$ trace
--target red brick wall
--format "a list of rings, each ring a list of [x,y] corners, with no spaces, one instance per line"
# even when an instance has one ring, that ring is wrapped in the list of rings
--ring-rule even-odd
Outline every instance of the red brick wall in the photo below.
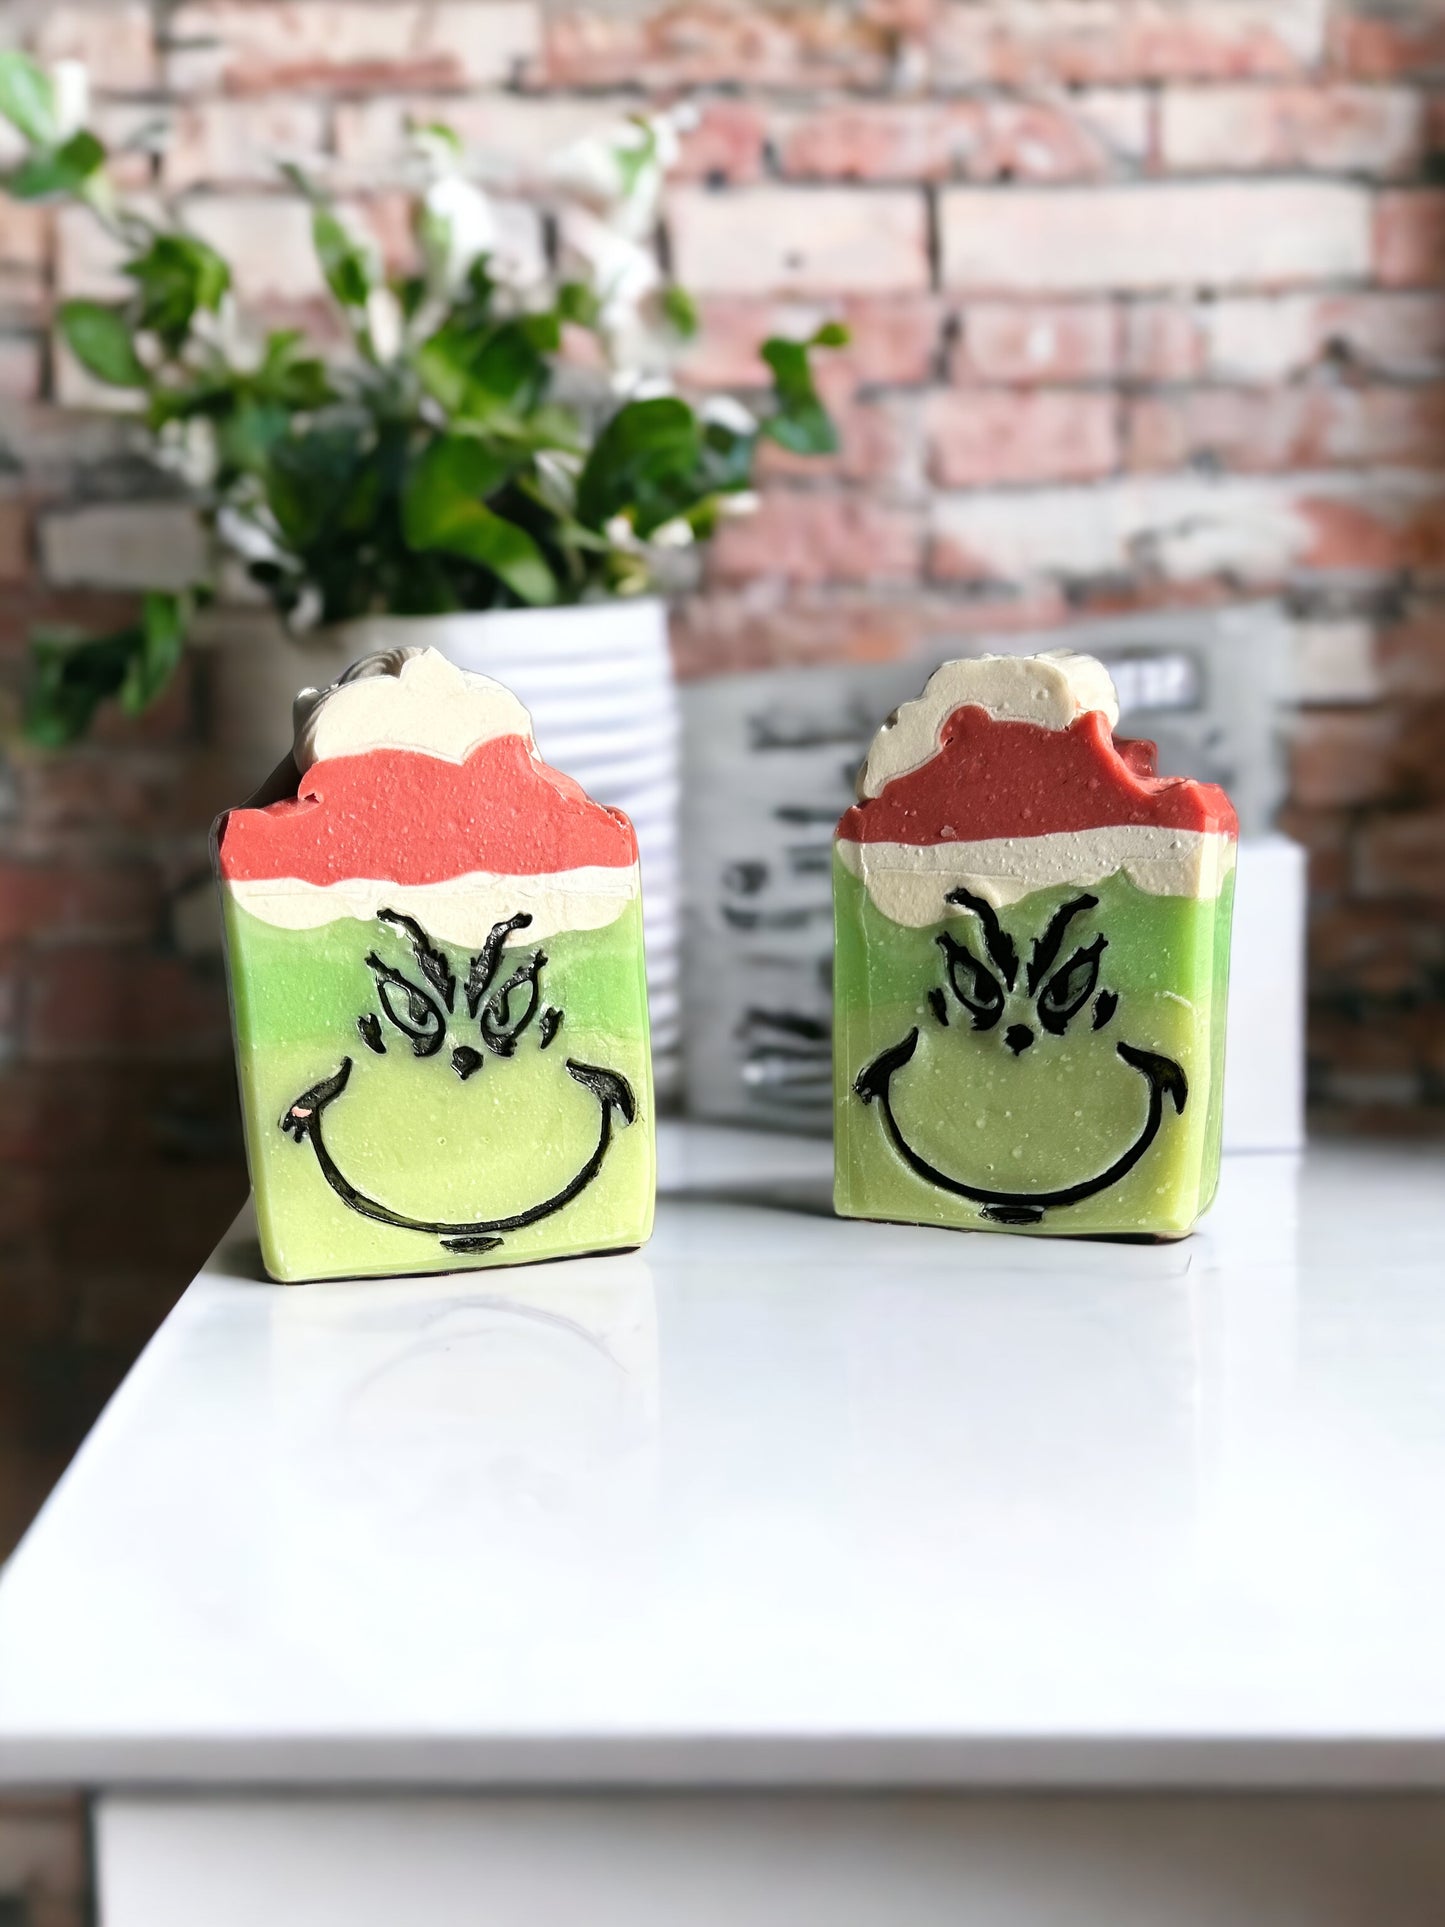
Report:
[[[187,0],[25,8],[12,0],[4,26],[92,65],[101,128],[117,140],[148,119],[170,124],[166,158],[126,164],[137,186],[153,172],[238,254],[242,289],[275,305],[304,305],[316,292],[298,206],[275,190],[270,150],[316,148],[354,176],[383,170],[411,105],[453,121],[473,144],[534,153],[648,99],[698,101],[666,227],[672,261],[701,298],[707,328],[687,370],[698,381],[751,382],[761,332],[843,310],[856,340],[829,372],[847,447],[824,473],[775,458],[763,516],[728,528],[712,555],[708,590],[676,627],[682,670],[880,654],[984,630],[1045,627],[1085,614],[1284,593],[1297,616],[1301,697],[1288,822],[1314,856],[1315,1094],[1352,1115],[1423,1119],[1445,1098],[1445,573],[1445,187],[1445,28],[1435,7],[1394,0],[1330,9],[1320,0],[854,0],[854,4],[538,4],[528,0]],[[56,760],[7,747],[0,763],[0,1271],[6,1303],[0,1429],[50,1467],[240,1194],[215,966],[186,956],[186,892],[204,872],[203,826],[220,795],[188,681],[155,717]],[[9,459],[0,478],[0,694],[13,704],[27,629],[39,618],[103,619],[187,538],[172,509],[145,507],[133,433],[113,415],[61,412],[85,392],[46,335],[54,294],[105,284],[85,222],[0,203],[0,386]],[[25,1512],[29,1485],[0,1489],[0,1535]],[[394,204],[370,195],[384,234]]]

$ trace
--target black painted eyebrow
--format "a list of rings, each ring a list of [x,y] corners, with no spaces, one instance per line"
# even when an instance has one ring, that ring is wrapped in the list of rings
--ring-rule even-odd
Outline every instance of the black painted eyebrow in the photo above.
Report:
[[[1002,975],[1009,990],[1014,987],[1018,966],[1018,957],[1013,941],[1003,929],[993,906],[965,888],[958,888],[946,894],[945,902],[966,908],[978,918],[981,925],[988,954]]]
[[[1036,993],[1044,977],[1058,956],[1066,927],[1076,914],[1097,907],[1098,898],[1091,894],[1084,894],[1063,904],[1054,914],[1044,932],[1033,942],[1027,974],[1027,989],[1031,996]]]
[[[539,950],[520,964],[503,984],[491,994],[480,1015],[480,1030],[483,1043],[500,1055],[510,1055],[520,1035],[532,1021],[541,999],[540,973],[548,960],[546,952]],[[525,985],[530,986],[526,1009],[520,1017],[513,1019],[509,1015],[511,993]]]
[[[506,937],[513,932],[530,926],[533,920],[530,913],[518,912],[511,917],[494,924],[479,953],[472,957],[466,987],[466,1002],[469,1017],[476,1018],[481,1005],[489,990],[500,960]]]
[[[378,909],[378,920],[391,925],[404,932],[410,941],[417,963],[426,979],[444,1000],[448,1011],[453,1009],[455,986],[455,978],[445,957],[435,946],[418,921],[409,916],[390,909]]]

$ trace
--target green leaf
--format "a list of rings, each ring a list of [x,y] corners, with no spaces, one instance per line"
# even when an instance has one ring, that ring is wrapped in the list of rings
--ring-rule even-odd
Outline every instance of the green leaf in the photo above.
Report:
[[[171,680],[182,655],[192,596],[150,592],[144,597],[140,622],[103,637],[81,639],[42,631],[33,636],[22,726],[28,741],[56,749],[84,737],[102,704],[117,697],[125,713],[135,715],[154,702]]]
[[[809,345],[818,348],[841,348],[848,345],[851,339],[851,331],[845,324],[835,321],[821,324],[810,339]]]
[[[150,706],[166,688],[179,665],[185,642],[188,599],[173,593],[149,592],[144,596],[139,647],[132,652],[119,692],[120,704],[126,713],[134,716]]]
[[[809,344],[776,337],[766,340],[759,352],[774,374],[775,412],[760,425],[760,432],[791,452],[802,455],[820,455],[835,452],[838,445],[836,429],[817,392],[809,358]]]
[[[59,147],[37,149],[4,179],[5,188],[15,199],[32,202],[78,194],[105,164],[105,148],[93,134],[82,129]]]
[[[338,504],[334,524],[337,533],[344,537],[359,537],[370,530],[375,521],[382,501],[383,477],[377,459],[366,459],[358,469],[349,488]]]
[[[601,304],[599,296],[588,284],[578,281],[566,281],[557,289],[555,312],[560,322],[592,328],[597,325]]]
[[[464,320],[470,325],[479,326],[490,322],[490,313],[497,285],[491,273],[488,254],[479,254],[468,265],[464,279],[465,304],[457,309],[456,318]]]
[[[177,353],[186,343],[197,310],[217,312],[230,286],[230,270],[224,259],[206,243],[185,233],[156,234],[147,249],[125,265],[124,273],[137,283],[139,294],[139,327],[154,333],[170,353]]]
[[[447,277],[452,255],[453,224],[450,219],[430,205],[422,196],[415,204],[412,217],[412,229],[418,255],[425,271],[420,278],[421,294],[415,305],[418,309],[426,294],[434,287],[440,291]]]
[[[409,324],[414,321],[426,301],[429,291],[428,281],[424,275],[395,276],[389,284],[397,300],[404,323]]]
[[[273,448],[289,432],[291,417],[286,407],[278,403],[256,402],[243,398],[217,422],[218,449],[222,470],[237,474],[263,474]]]
[[[314,548],[335,526],[335,520],[357,485],[357,477],[369,454],[359,426],[347,423],[297,431],[272,446],[264,478],[268,504],[286,545],[298,554]]]
[[[333,397],[331,379],[324,362],[309,351],[302,335],[293,329],[269,333],[261,364],[249,385],[257,400],[275,403],[297,413],[307,413],[324,407]]]
[[[0,54],[0,113],[34,146],[48,146],[55,141],[57,134],[54,89],[50,77],[33,59],[17,51],[8,50]]]
[[[625,199],[630,198],[635,191],[645,171],[656,158],[658,147],[657,130],[644,118],[634,117],[633,124],[640,129],[643,137],[640,141],[614,144],[612,150],[619,174],[621,195]]]
[[[759,355],[773,373],[775,392],[780,402],[790,403],[808,399],[816,395],[808,354],[807,346],[803,343],[779,337],[771,337],[762,344]]]
[[[763,421],[760,426],[760,433],[791,453],[802,456],[822,456],[836,452],[839,445],[836,428],[820,400],[791,410],[781,410]]]
[[[408,130],[413,136],[429,140],[441,148],[455,160],[461,160],[465,154],[465,146],[458,132],[448,124],[440,121],[419,122],[409,119]]]
[[[550,450],[580,456],[585,453],[586,443],[576,413],[559,403],[542,403],[515,420],[498,420],[495,426],[495,437],[517,452]]]
[[[627,404],[612,417],[595,441],[578,481],[577,512],[582,523],[599,530],[617,513],[630,512],[639,536],[643,536],[693,505],[702,491],[701,463],[702,447],[697,418],[686,404],[675,397],[659,397]]]
[[[703,427],[703,469],[705,492],[709,494],[735,492],[751,487],[757,432],[742,432],[721,422],[709,421]]]
[[[58,324],[66,344],[89,373],[109,385],[122,388],[146,387],[149,377],[135,350],[131,323],[122,309],[95,301],[75,299],[63,303],[58,314]]]
[[[514,331],[540,356],[555,353],[561,345],[561,319],[556,309],[549,309],[523,315],[498,330],[498,337]]]
[[[138,625],[101,638],[77,639],[40,632],[32,638],[28,681],[24,699],[23,732],[29,741],[47,748],[60,748],[85,736],[99,707],[120,692],[133,658],[144,646],[143,632]]]
[[[664,289],[662,304],[664,316],[672,330],[683,340],[690,340],[696,337],[699,330],[699,316],[697,306],[693,298],[685,289],[673,284]]]
[[[245,382],[227,370],[209,370],[186,380],[183,385],[167,385],[156,380],[151,387],[146,419],[147,427],[156,435],[170,423],[204,417],[220,420],[235,406]]]
[[[349,230],[332,208],[321,202],[314,207],[312,221],[313,244],[328,286],[335,299],[345,308],[352,310],[363,309],[375,284],[374,265],[370,252]]]
[[[441,437],[431,443],[414,466],[407,488],[404,506],[404,523],[407,540],[413,548],[427,550],[443,546],[440,533],[454,522],[459,507],[493,493],[508,479],[515,461],[478,438],[456,435]]]
[[[476,438],[452,436],[435,441],[415,466],[403,499],[403,528],[407,542],[416,552],[441,551],[465,558],[491,571],[523,602],[534,605],[554,602],[557,592],[556,580],[538,545],[526,531],[490,510],[480,498],[502,484],[511,464]]]
[[[480,328],[455,315],[424,343],[417,356],[417,371],[428,392],[455,418],[487,423],[501,414],[524,415],[535,409],[543,399],[551,379],[549,358],[560,344],[560,323],[554,310]]]

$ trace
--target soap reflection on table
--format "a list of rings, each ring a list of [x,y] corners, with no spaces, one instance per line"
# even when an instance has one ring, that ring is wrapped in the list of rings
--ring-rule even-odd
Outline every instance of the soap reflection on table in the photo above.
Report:
[[[445,1563],[455,1603],[484,1587],[488,1622],[511,1614],[495,1588],[500,1571],[598,1576],[644,1554],[659,1502],[677,1523],[706,1517],[707,1537],[669,1536],[672,1557],[790,1575],[803,1584],[939,1589],[979,1558],[1056,1579],[1070,1559],[1117,1573],[1131,1546],[1156,1569],[1162,1535],[1184,1556],[1209,1493],[1249,1462],[1255,1430],[1281,1412],[1294,1354],[1292,1159],[1231,1160],[1227,1202],[1196,1238],[1165,1246],[1032,1241],[831,1220],[816,1146],[780,1143],[774,1170],[756,1158],[695,1188],[673,1160],[670,1210],[648,1252],[467,1278],[356,1282],[276,1291],[270,1303],[268,1378],[276,1413],[275,1501],[297,1527],[285,1564],[315,1610],[315,1521],[326,1519],[325,1563],[339,1584],[382,1543],[409,1621],[448,1609],[416,1589],[418,1575]],[[660,1311],[652,1283],[654,1262],[670,1279]],[[547,1604],[512,1594],[517,1612]]]
[[[375,1654],[375,1633],[393,1609],[408,1641],[449,1636],[482,1610],[493,1636],[572,1594],[572,1582],[611,1560],[644,1552],[655,1502],[658,1389],[656,1304],[651,1271],[643,1257],[628,1254],[427,1280],[363,1281],[277,1291],[270,1312],[268,1374],[279,1451],[271,1468],[284,1570],[298,1609],[332,1616],[337,1657],[355,1626],[362,1660]],[[523,1567],[548,1576],[543,1597],[515,1582]],[[350,1588],[364,1571],[369,1595],[363,1603]],[[445,1569],[446,1584],[428,1587],[423,1576]],[[393,1598],[377,1597],[378,1572]]]
[[[694,1126],[662,1135],[663,1210],[646,1251],[487,1275],[222,1290],[266,1293],[261,1364],[273,1417],[247,1502],[252,1609],[309,1653],[311,1693],[343,1724],[384,1722],[390,1705],[425,1705],[444,1730],[460,1704],[487,1705],[495,1719],[597,1717],[627,1725],[659,1715],[699,1664],[715,1674],[729,1723],[776,1717],[779,1691],[802,1722],[846,1714],[860,1723],[904,1706],[925,1726],[942,1703],[987,1719],[1025,1653],[1036,1677],[1057,1674],[1060,1718],[1079,1716],[1136,1668],[1135,1630],[1162,1613],[1189,1638],[1200,1571],[1250,1516],[1262,1442],[1287,1419],[1296,1351],[1294,1159],[1229,1159],[1220,1204],[1196,1237],[1169,1245],[1030,1240],[832,1218],[827,1146]],[[463,1673],[435,1664],[440,1651],[466,1654]]]
[[[564,1733],[663,1743],[671,1736],[859,1734],[962,1744],[959,1736],[1193,1733],[1415,1729],[1439,1702],[1402,1623],[1424,1631],[1445,1607],[1445,1542],[1429,1528],[1445,1456],[1445,1333],[1438,1156],[1315,1148],[1301,1171],[1290,1157],[1227,1158],[1219,1203],[1194,1238],[1165,1246],[1036,1240],[832,1219],[826,1145],[688,1126],[664,1134],[658,1233],[643,1252],[502,1274],[279,1288],[248,1275],[243,1234],[228,1242],[167,1324],[56,1500],[85,1526],[68,1585],[40,1587],[23,1552],[6,1582],[7,1625],[39,1663],[4,1683],[13,1725],[53,1695],[181,1734],[218,1719],[242,1733],[420,1734],[483,1746]],[[167,1652],[166,1666],[138,1672],[122,1656],[141,1640]],[[104,1615],[94,1615],[91,1569],[104,1573]]]

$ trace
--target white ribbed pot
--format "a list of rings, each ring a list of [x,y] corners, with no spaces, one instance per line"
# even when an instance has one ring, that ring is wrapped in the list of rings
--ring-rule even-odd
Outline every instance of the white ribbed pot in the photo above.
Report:
[[[678,708],[668,643],[665,605],[655,599],[635,599],[556,608],[414,617],[373,616],[340,626],[305,644],[289,643],[274,630],[266,647],[257,624],[217,649],[212,678],[215,738],[224,746],[243,754],[258,738],[271,746],[271,763],[290,740],[290,701],[299,687],[334,680],[351,661],[370,652],[404,646],[433,646],[462,668],[488,674],[514,691],[531,712],[539,750],[546,760],[576,779],[597,801],[624,810],[636,826],[640,849],[654,1061],[659,1093],[676,1090],[679,1045],[679,941],[677,896]]]

